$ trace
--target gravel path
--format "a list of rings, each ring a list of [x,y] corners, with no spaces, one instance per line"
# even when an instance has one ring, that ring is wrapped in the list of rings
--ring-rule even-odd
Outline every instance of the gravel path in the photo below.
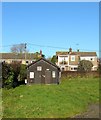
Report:
[[[72,117],[75,118],[99,118],[99,114],[101,114],[101,111],[99,109],[99,104],[94,104],[89,106],[87,111],[79,115]]]

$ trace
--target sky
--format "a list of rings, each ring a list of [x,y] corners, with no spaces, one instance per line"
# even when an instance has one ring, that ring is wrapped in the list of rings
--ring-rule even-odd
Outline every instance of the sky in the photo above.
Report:
[[[47,57],[49,57],[55,55],[56,51],[67,51],[71,47],[75,52],[78,48],[81,51],[95,51],[99,56],[99,3],[97,2],[46,2],[4,2],[6,3],[2,3],[2,49],[0,52],[10,52],[11,45],[23,43],[27,43],[27,49],[31,52],[36,52],[42,50],[43,54]]]

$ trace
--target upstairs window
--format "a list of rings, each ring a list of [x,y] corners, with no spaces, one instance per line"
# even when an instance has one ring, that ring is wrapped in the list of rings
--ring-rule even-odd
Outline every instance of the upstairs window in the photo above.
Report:
[[[92,58],[89,60],[94,61],[94,58]]]
[[[37,66],[37,71],[42,71],[42,66]]]
[[[71,56],[71,61],[75,61],[75,56]]]

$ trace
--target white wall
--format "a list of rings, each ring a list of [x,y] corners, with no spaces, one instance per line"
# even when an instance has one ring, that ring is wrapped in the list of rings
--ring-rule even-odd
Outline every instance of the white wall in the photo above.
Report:
[[[68,56],[60,56],[62,57],[58,56],[58,64],[59,66],[59,62],[65,61],[64,60],[68,62]]]
[[[96,57],[92,56],[94,57],[90,56],[89,57],[87,56],[83,57],[80,57],[80,60],[85,60],[94,61],[94,59],[97,57],[95,56]],[[93,60],[90,59],[92,58]]]

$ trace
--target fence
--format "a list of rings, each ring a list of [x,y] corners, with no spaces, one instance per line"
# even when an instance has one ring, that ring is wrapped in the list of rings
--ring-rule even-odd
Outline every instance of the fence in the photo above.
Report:
[[[67,77],[71,78],[76,77],[101,77],[101,73],[97,71],[85,72],[71,71],[64,71],[61,73],[61,77]]]

